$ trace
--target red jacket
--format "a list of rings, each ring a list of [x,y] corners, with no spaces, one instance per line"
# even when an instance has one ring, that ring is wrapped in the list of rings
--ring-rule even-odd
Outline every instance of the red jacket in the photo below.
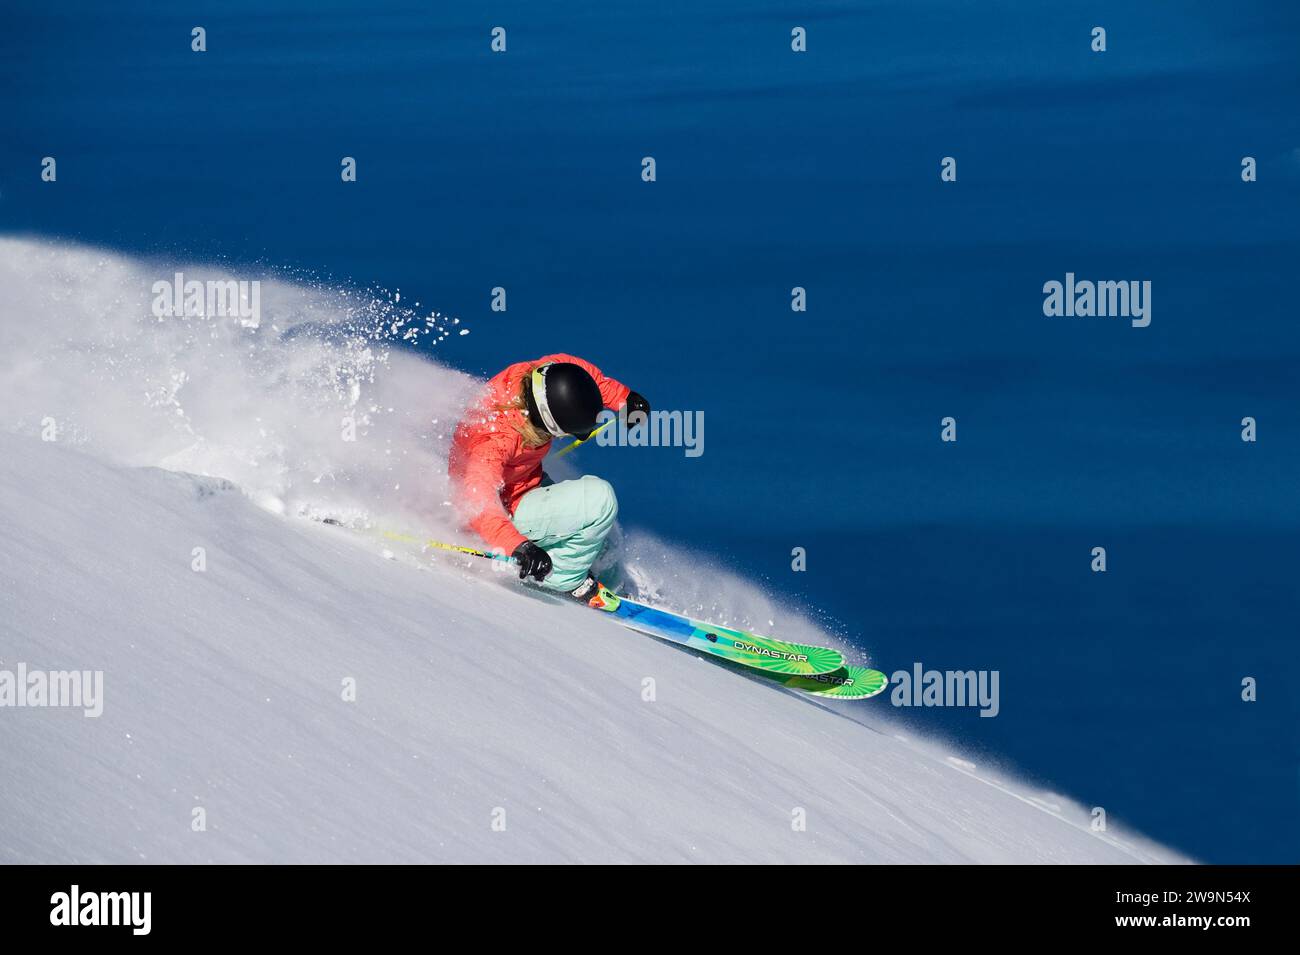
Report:
[[[518,428],[526,418],[526,408],[495,409],[518,403],[523,378],[538,366],[551,362],[569,362],[583,367],[597,383],[606,407],[618,410],[626,401],[630,389],[614,379],[604,376],[596,366],[568,354],[555,354],[511,365],[488,382],[481,397],[467,411],[455,431],[448,463],[454,498],[469,526],[491,547],[509,555],[526,539],[510,521],[522,496],[539,485],[542,478],[542,461],[552,445],[550,441],[538,448],[526,448]]]

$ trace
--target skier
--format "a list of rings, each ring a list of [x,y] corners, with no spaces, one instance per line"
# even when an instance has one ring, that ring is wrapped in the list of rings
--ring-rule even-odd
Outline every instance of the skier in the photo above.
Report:
[[[558,483],[545,482],[541,464],[554,438],[566,435],[585,441],[596,427],[601,409],[623,410],[628,417],[651,410],[646,399],[582,359],[564,353],[510,365],[488,382],[483,394],[457,425],[448,464],[452,487],[465,522],[493,549],[517,559],[520,579],[531,577],[548,589],[563,592],[584,604],[596,596],[600,586],[590,571],[617,516],[617,501],[610,483],[591,475]]]

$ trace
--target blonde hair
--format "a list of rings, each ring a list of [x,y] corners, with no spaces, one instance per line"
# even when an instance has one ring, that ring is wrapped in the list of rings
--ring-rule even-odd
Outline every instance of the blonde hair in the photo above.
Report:
[[[519,391],[510,401],[493,407],[493,411],[504,413],[514,411],[522,412],[519,420],[512,425],[521,436],[526,446],[539,447],[552,440],[552,436],[544,430],[536,428],[527,409],[526,390],[529,386],[534,368],[529,368],[521,380]]]

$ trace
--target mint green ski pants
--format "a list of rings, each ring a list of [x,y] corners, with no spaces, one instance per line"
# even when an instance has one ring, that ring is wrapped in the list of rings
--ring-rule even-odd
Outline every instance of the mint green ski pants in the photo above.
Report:
[[[574,590],[586,579],[589,569],[600,553],[617,515],[617,501],[612,486],[601,478],[588,475],[579,478],[536,488],[521,497],[512,519],[516,529],[549,553],[554,568],[543,582],[542,586],[556,590]]]

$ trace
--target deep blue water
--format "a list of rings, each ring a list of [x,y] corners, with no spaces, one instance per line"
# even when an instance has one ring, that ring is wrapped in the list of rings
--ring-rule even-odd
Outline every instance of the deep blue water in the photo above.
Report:
[[[5,16],[0,38],[0,228],[154,252],[303,269],[338,280],[389,287],[468,321],[474,333],[440,347],[438,358],[484,376],[515,360],[562,348],[589,357],[663,407],[705,412],[705,455],[689,460],[678,450],[590,449],[582,462],[618,485],[624,520],[720,556],[826,615],[886,668],[999,669],[1001,716],[928,709],[905,716],[1209,862],[1300,861],[1300,775],[1296,727],[1300,332],[1293,284],[1300,256],[1300,6],[1288,3],[823,3],[495,4],[317,3],[274,13],[275,3],[239,1],[188,9],[185,3],[54,4]],[[1043,317],[1041,286],[1070,270],[1082,278],[1151,280],[1153,323]],[[42,155],[59,158],[57,188],[37,180]],[[809,53],[789,52],[791,26],[809,28]],[[358,157],[359,182],[338,182],[342,155]],[[189,52],[191,26],[208,28],[209,53]],[[489,312],[489,289],[507,286],[509,312]],[[507,27],[509,53],[489,52],[489,29]],[[1108,548],[1108,573],[1089,573],[1089,551]],[[937,440],[944,415],[958,419],[957,444]],[[1259,679],[1259,702],[1238,700],[1243,676]],[[958,182],[938,181],[942,156],[957,157]],[[808,288],[808,313],[790,312],[792,286]],[[1259,442],[1238,439],[1244,415],[1259,420]],[[657,157],[658,182],[639,181],[643,155]],[[1240,182],[1244,155],[1259,160],[1259,182]],[[790,572],[793,546],[808,548],[808,572]],[[1108,29],[1108,51],[1089,51],[1092,26]]]

